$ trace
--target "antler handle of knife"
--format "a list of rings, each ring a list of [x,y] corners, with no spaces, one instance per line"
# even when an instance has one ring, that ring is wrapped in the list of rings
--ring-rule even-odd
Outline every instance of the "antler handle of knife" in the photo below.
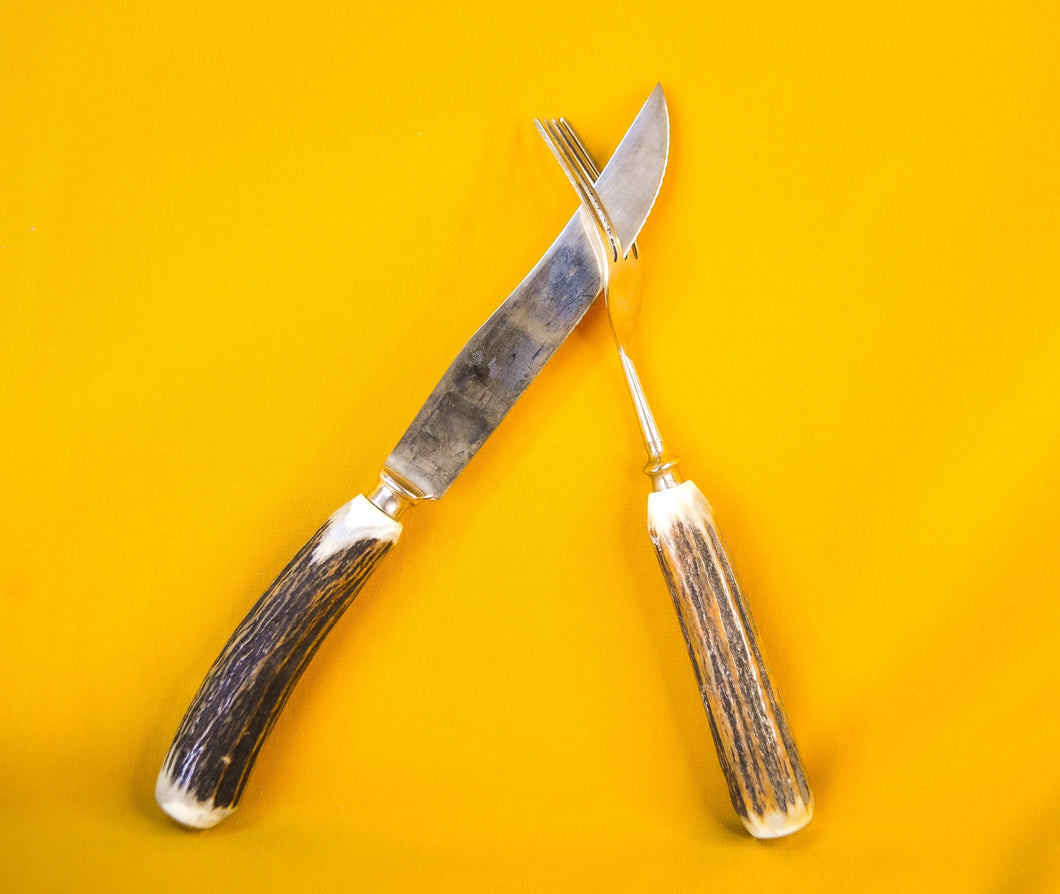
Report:
[[[649,530],[674,601],[695,671],[733,806],[750,833],[759,838],[773,838],[793,833],[812,820],[813,800],[784,709],[774,689],[754,625],[707,501],[692,481],[686,481],[678,485],[649,494]]]
[[[216,825],[236,807],[260,748],[306,666],[325,637],[379,563],[397,541],[403,526],[373,503],[390,491],[384,480],[370,500],[361,494],[338,510],[299,551],[242,621],[208,672],[176,734],[157,780],[155,797],[163,810],[181,824],[202,829]]]

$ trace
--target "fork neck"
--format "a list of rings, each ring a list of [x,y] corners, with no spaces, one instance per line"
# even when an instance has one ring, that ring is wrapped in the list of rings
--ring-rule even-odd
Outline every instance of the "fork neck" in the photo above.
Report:
[[[667,452],[659,429],[647,400],[636,369],[622,344],[618,341],[618,352],[649,460],[643,471],[650,477],[654,491],[662,491],[681,483],[682,479],[678,470],[678,459]]]

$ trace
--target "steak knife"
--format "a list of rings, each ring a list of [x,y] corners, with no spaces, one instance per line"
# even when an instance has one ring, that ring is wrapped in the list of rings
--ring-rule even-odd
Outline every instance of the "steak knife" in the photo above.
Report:
[[[381,561],[392,550],[402,530],[400,513],[424,500],[439,500],[592,304],[603,285],[594,247],[577,211],[542,258],[458,354],[384,464],[375,488],[340,507],[298,552],[241,622],[208,672],[181,723],[157,779],[155,797],[162,810],[183,825],[202,829],[214,826],[236,808],[263,742],[316,649]],[[665,173],[669,144],[668,111],[661,86],[655,87],[596,183],[624,245],[633,243],[651,209]]]

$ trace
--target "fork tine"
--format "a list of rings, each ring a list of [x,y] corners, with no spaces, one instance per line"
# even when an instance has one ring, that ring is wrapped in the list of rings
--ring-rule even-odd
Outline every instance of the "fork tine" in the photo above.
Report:
[[[587,150],[574,128],[566,119],[561,117],[558,121],[558,126],[566,141],[575,154],[582,168],[594,182],[600,175],[600,171],[594,160]]]
[[[542,137],[556,158],[571,184],[588,208],[595,208],[588,190],[590,184],[586,183],[586,177],[577,157],[573,154],[570,145],[554,119],[549,119],[543,122],[535,118],[535,124]]]
[[[544,120],[535,118],[534,123],[540,135],[554,156],[576,191],[581,195],[580,185],[572,169],[568,164],[563,147],[560,141],[553,133],[553,119]]]
[[[580,157],[588,154],[576,139],[572,140],[560,127],[554,118],[544,122],[535,118],[535,126],[559,163],[582,202],[583,207],[592,214],[595,223],[604,244],[610,247],[612,257],[616,261],[623,256],[622,248],[609,217],[592,183],[592,178],[583,165]]]
[[[593,213],[597,227],[606,244],[610,246],[613,260],[618,261],[624,254],[621,244],[609,215],[600,198],[593,183],[598,175],[592,173],[595,166],[583,144],[578,139],[572,128],[564,129],[554,119],[551,123],[554,132],[566,147],[566,155],[569,161],[573,161],[577,168],[582,193],[589,201],[589,209]]]
[[[568,146],[577,159],[582,170],[589,179],[594,182],[600,177],[600,169],[571,124],[565,118],[561,117],[558,122],[558,128]],[[639,258],[639,251],[635,241],[629,248],[635,258]],[[612,221],[607,217],[605,227],[610,233],[614,233]],[[606,213],[593,186],[593,191],[597,198],[596,206]],[[609,239],[614,251],[617,238],[613,239]],[[614,259],[618,260],[618,251],[614,252]],[[556,124],[555,119],[552,124]]]

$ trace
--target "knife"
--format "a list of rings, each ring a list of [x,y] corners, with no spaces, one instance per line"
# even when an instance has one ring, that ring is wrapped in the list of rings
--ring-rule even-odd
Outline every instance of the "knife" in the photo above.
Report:
[[[424,500],[439,500],[592,304],[603,285],[594,247],[576,211],[559,236],[521,283],[463,347],[383,465],[374,491],[359,495],[336,511],[298,552],[241,622],[208,672],[181,723],[157,779],[155,797],[162,810],[183,825],[202,829],[214,826],[236,808],[257,755],[299,677],[329,631],[401,535],[400,513]],[[596,183],[624,244],[633,243],[651,209],[665,173],[669,143],[668,112],[661,85],[656,85]]]

